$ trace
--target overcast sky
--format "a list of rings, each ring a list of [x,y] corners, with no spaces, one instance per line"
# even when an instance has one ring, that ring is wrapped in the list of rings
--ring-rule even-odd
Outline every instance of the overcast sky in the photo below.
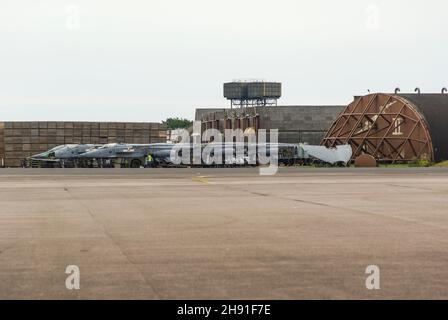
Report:
[[[398,85],[405,92],[420,86],[423,92],[439,92],[443,86],[448,86],[448,2],[444,0],[312,0],[125,0],[0,0],[0,120],[79,120],[102,121],[159,121],[171,116],[193,118],[195,107],[224,107],[229,104],[222,96],[222,83],[236,79],[254,79],[283,82],[283,96],[279,104],[348,104],[354,95],[377,91],[390,92]]]

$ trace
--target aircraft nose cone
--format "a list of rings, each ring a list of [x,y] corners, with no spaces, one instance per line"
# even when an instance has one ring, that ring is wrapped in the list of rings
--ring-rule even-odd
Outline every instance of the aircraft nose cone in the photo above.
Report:
[[[37,154],[31,156],[31,158],[48,158],[48,154],[49,153],[46,152]]]

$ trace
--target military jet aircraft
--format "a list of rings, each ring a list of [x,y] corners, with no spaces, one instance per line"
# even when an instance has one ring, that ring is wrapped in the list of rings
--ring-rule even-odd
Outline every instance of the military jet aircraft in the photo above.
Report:
[[[148,145],[130,144],[113,143],[111,144],[107,144],[95,149],[91,150],[79,155],[78,158],[83,163],[88,165],[89,161],[95,160],[100,167],[109,167],[114,165],[113,159],[118,159],[116,158],[124,159],[128,162],[131,167],[136,168],[140,167],[142,165],[145,158],[148,154]]]
[[[194,150],[195,145],[187,143],[181,144],[164,143],[146,144],[133,144],[113,143],[100,146],[96,145],[71,145],[59,146],[48,151],[32,157],[32,159],[38,159],[57,162],[64,168],[69,161],[73,166],[86,167],[114,167],[118,164],[122,167],[138,168],[146,164],[153,166],[183,166],[187,165],[214,166],[226,166],[255,165],[259,163],[260,157],[276,158],[277,162],[288,164],[296,163],[298,159],[302,159],[301,147],[295,144],[271,143],[230,143],[213,142],[200,145],[199,159],[194,159],[197,155]]]
[[[64,167],[68,164],[70,166],[74,166],[75,159],[77,159],[79,155],[84,153],[96,149],[102,145],[88,144],[69,144],[67,145],[61,145],[51,149],[45,152],[31,156],[32,157],[27,158],[28,163],[34,162],[38,162],[45,165],[45,164],[53,163],[52,167],[53,166],[59,166]]]
[[[106,167],[115,165],[116,159],[120,159],[122,166],[128,166],[132,168],[137,168],[144,165],[149,154],[153,160],[153,165],[157,166],[162,165],[170,165],[170,157],[171,151],[175,145],[171,143],[141,144],[132,144],[114,143],[112,144],[107,144],[96,149],[84,153],[78,156],[79,160],[90,161],[95,161],[100,166],[104,166]]]
[[[240,143],[229,143],[213,142],[208,144],[201,144],[201,159],[193,161],[194,151],[194,145],[188,143],[180,144],[165,143],[147,144],[107,144],[101,147],[91,150],[79,155],[78,158],[85,161],[85,166],[91,166],[93,162],[101,167],[106,167],[113,166],[116,159],[120,159],[122,164],[133,168],[137,168],[144,165],[149,154],[154,161],[153,166],[204,165],[208,166],[217,165],[234,165],[257,164],[258,160],[258,155],[262,155],[266,157],[271,157],[271,151],[276,150],[274,156],[279,162],[290,163],[294,163],[299,157],[299,146],[295,144],[271,143],[254,144]],[[215,163],[215,156],[221,155],[221,163]],[[185,154],[188,153],[189,157]]]
[[[61,145],[42,153],[35,155],[31,156],[31,158],[36,159],[68,159],[75,158],[84,153],[95,149],[101,147],[101,145],[87,144],[71,144],[67,145]]]

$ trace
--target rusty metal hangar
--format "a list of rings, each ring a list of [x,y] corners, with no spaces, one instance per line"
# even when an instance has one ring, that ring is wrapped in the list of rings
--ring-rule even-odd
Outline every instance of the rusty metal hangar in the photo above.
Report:
[[[344,109],[331,126],[322,142],[324,146],[331,147],[347,143],[351,145],[353,150],[353,159],[362,154],[370,154],[379,161],[392,163],[413,161],[417,159],[426,159],[432,161],[439,161],[448,160],[448,94],[389,94],[377,93],[357,97]]]

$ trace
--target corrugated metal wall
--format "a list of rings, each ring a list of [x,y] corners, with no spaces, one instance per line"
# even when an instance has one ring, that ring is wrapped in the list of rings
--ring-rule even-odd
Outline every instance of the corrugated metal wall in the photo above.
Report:
[[[223,85],[224,97],[228,99],[240,99],[242,100],[249,99],[280,98],[282,93],[282,87],[281,83],[273,82],[230,82]]]
[[[256,82],[254,83],[249,83],[248,85],[247,94],[249,99],[270,98],[280,98],[282,94],[281,85],[281,83],[267,82]]]
[[[30,156],[50,149],[58,145],[71,144],[84,144],[129,143],[157,143],[166,142],[166,125],[158,123],[129,123],[107,122],[4,122],[0,124],[0,165],[3,158],[3,165],[7,167],[20,167],[23,159]]]

